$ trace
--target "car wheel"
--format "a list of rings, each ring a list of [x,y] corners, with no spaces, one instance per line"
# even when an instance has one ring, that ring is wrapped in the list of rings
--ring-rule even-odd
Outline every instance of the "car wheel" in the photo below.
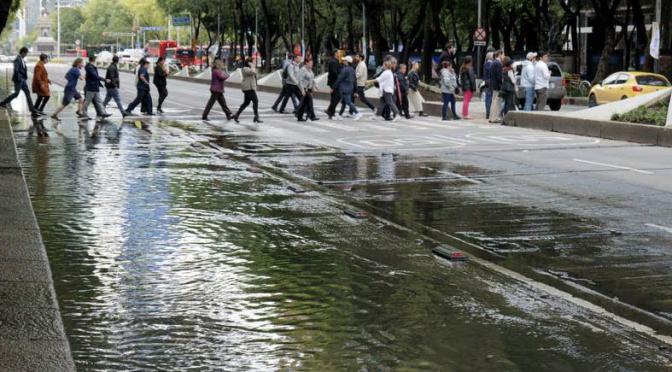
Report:
[[[551,100],[553,101],[548,101],[549,106],[552,111],[556,111],[560,110],[562,103],[562,101],[560,100]]]
[[[590,107],[594,107],[598,106],[598,105],[595,94],[590,94],[588,102],[588,106]]]

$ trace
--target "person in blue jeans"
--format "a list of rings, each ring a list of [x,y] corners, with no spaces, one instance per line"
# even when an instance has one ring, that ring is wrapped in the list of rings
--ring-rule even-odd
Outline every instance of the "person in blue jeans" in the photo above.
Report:
[[[521,87],[523,87],[525,94],[525,100],[524,111],[532,111],[533,107],[533,103],[535,98],[535,93],[534,89],[535,83],[535,65],[537,53],[532,52],[528,52],[526,57],[527,61],[524,62],[522,71],[521,76]]]
[[[343,67],[341,70],[338,78],[334,84],[332,89],[340,92],[343,104],[341,108],[340,113],[337,117],[338,120],[342,120],[342,116],[345,109],[345,105],[349,107],[351,112],[355,115],[353,119],[354,121],[358,121],[363,116],[358,111],[357,107],[354,104],[352,99],[356,86],[356,72],[351,66],[353,60],[351,56],[347,56],[343,58]]]
[[[126,114],[121,100],[119,91],[120,85],[120,81],[118,69],[117,65],[119,60],[119,56],[113,56],[112,61],[106,72],[106,80],[110,82],[105,82],[106,92],[106,96],[103,102],[103,106],[107,106],[110,101],[114,100],[122,116]]]
[[[138,74],[137,91],[137,95],[135,99],[126,109],[125,116],[131,115],[131,112],[139,105],[144,101],[148,110],[147,115],[152,116],[155,114],[152,111],[152,101],[150,91],[150,81],[148,69],[150,64],[149,61],[144,61],[143,65],[140,68]]]
[[[442,68],[440,71],[440,82],[443,101],[442,114],[442,120],[446,121],[449,120],[459,120],[460,118],[456,112],[455,91],[457,87],[457,77],[453,69],[452,63],[447,60],[442,62]],[[451,110],[452,118],[448,118],[447,113],[448,104],[450,104]]]
[[[493,92],[491,87],[489,83],[490,79],[490,68],[492,61],[494,58],[494,52],[488,52],[486,56],[486,61],[483,70],[484,74],[485,90],[485,100],[486,116],[486,120],[488,120],[490,116],[490,112],[492,104]]]

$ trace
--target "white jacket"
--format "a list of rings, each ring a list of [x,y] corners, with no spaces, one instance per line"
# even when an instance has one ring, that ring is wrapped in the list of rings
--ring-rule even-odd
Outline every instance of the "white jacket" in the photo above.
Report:
[[[376,79],[379,84],[379,88],[381,92],[393,94],[395,89],[394,82],[394,76],[391,70],[386,70],[380,75]]]
[[[523,69],[521,75],[521,86],[525,88],[534,88],[535,84],[535,65],[529,61],[525,61],[523,65]]]
[[[535,90],[544,89],[544,88],[548,89],[551,75],[549,69],[547,65],[543,60],[539,60],[535,66],[535,77],[534,82]]]
[[[359,87],[363,87],[367,84],[366,83],[368,72],[367,66],[365,62],[362,61],[357,65],[356,70],[356,74],[357,86]]]

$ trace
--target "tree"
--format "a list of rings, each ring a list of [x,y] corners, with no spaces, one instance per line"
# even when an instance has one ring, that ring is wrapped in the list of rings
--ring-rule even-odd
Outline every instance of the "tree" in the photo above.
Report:
[[[80,7],[76,7],[72,8],[62,8],[60,11],[61,37],[61,43],[74,44],[75,40],[79,38],[78,34],[77,34],[79,26],[85,22],[84,16]],[[56,25],[56,11],[51,14],[54,25]]]
[[[16,13],[19,8],[21,4],[21,0],[5,0],[0,2],[0,34],[2,34],[5,29],[8,22],[14,19]]]
[[[617,42],[616,25],[618,22],[616,18],[616,12],[622,0],[590,0],[597,16],[598,27],[594,29],[603,31],[603,48],[595,76],[592,81],[594,85],[605,78],[609,71],[609,59]]]

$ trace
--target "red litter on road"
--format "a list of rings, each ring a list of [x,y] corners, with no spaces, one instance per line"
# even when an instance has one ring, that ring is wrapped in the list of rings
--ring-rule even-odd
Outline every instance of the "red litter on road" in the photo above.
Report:
[[[367,219],[369,218],[369,214],[366,212],[351,210],[345,210],[344,213],[350,217],[352,218],[359,219]]]
[[[264,171],[259,168],[255,168],[250,167],[246,168],[247,171],[253,173],[259,174],[264,173],[262,172]]]
[[[439,246],[432,249],[432,252],[437,255],[447,259],[453,262],[461,262],[468,261],[468,257],[462,253],[453,251],[443,246]]]

